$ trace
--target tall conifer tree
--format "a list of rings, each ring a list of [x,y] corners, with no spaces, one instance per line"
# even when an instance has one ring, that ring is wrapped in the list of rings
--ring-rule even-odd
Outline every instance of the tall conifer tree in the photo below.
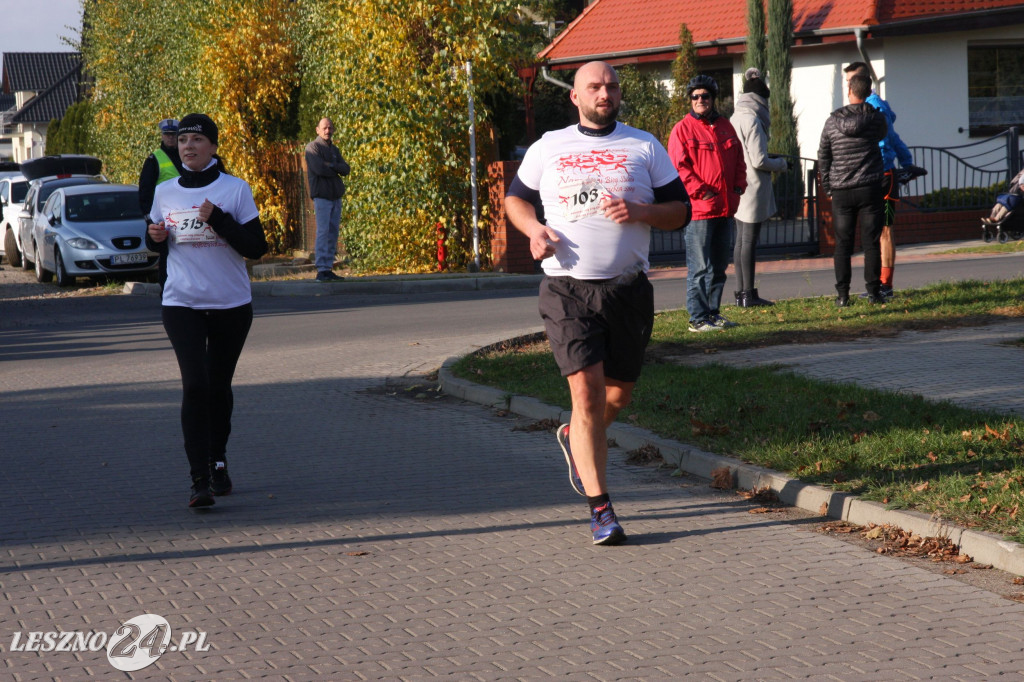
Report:
[[[771,92],[770,103],[771,129],[769,147],[770,152],[799,159],[800,154],[797,133],[797,122],[794,115],[794,105],[790,91],[792,64],[790,49],[793,41],[792,21],[793,11],[792,0],[768,0],[767,62],[769,83]],[[802,194],[801,165],[795,162],[789,174],[776,174],[774,180],[776,187],[785,186],[788,190],[778,203],[783,214],[791,217],[799,208],[789,200]]]
[[[672,96],[672,115],[676,121],[682,118],[690,112],[690,102],[686,94],[686,88],[689,82],[697,73],[697,54],[692,35],[686,24],[682,23],[680,27],[679,39],[680,45],[678,54],[672,64],[671,72],[674,84]]]
[[[764,7],[763,0],[748,0],[747,11],[747,32],[746,51],[744,61],[744,70],[755,67],[763,72],[766,68],[766,47]]]

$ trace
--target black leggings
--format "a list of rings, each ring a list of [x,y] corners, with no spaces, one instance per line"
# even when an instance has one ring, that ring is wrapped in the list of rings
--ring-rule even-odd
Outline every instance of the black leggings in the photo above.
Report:
[[[734,218],[736,229],[736,237],[733,257],[736,282],[738,291],[748,291],[754,288],[755,282],[755,249],[757,244],[762,223],[747,223]]]
[[[230,434],[233,399],[231,384],[236,365],[251,325],[253,316],[251,303],[236,308],[221,310],[199,310],[186,307],[166,306],[162,308],[163,324],[176,355],[182,379],[183,394],[181,412],[182,432],[192,480],[210,476],[211,461],[225,461],[226,445]]]

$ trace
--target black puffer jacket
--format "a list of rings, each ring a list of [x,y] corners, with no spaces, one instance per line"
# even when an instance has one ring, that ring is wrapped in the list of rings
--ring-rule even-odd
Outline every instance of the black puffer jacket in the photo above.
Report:
[[[835,190],[849,189],[881,183],[884,173],[883,160],[878,142],[887,135],[887,125],[884,115],[866,102],[844,106],[834,111],[827,120],[822,132],[818,154],[820,176],[824,190],[830,195]]]

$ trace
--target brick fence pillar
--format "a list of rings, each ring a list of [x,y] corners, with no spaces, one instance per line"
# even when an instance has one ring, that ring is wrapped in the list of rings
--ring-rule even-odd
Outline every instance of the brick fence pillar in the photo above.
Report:
[[[492,265],[495,272],[530,274],[537,272],[537,265],[530,253],[529,240],[508,221],[504,206],[505,195],[521,162],[515,161],[499,161],[488,164],[487,171],[490,185],[489,196],[491,215],[491,233],[490,237]]]

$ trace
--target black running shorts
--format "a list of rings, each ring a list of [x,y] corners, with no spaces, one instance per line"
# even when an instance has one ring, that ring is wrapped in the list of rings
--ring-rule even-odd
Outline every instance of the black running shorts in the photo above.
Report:
[[[539,309],[555,359],[563,376],[567,376],[602,361],[605,377],[625,382],[635,382],[640,376],[645,349],[650,339],[654,316],[653,288],[645,274],[639,273],[629,282],[624,284],[615,280],[597,281],[578,280],[570,277],[545,277],[540,286]]]

